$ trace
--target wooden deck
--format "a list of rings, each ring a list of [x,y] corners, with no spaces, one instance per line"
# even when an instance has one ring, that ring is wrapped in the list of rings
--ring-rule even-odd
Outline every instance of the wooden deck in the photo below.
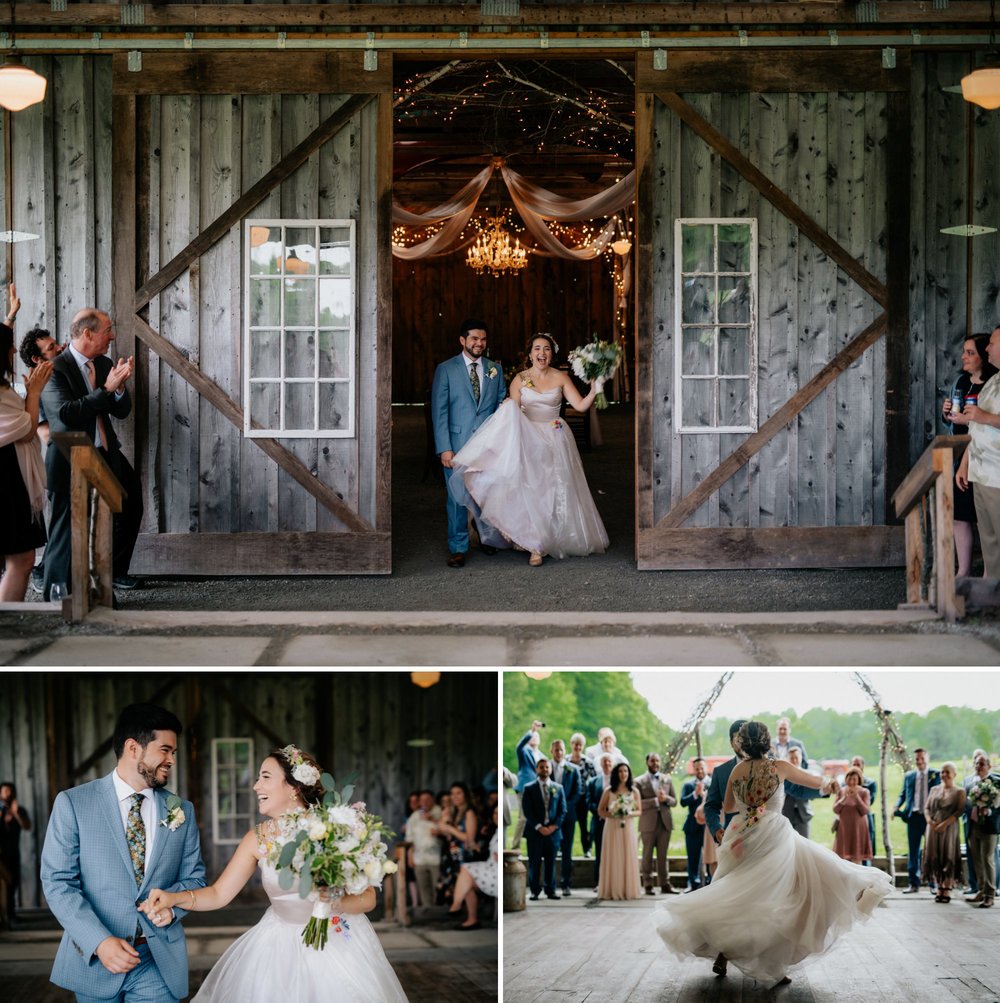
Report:
[[[866,1003],[879,1000],[913,1003],[997,1003],[1000,999],[1000,910],[980,910],[955,899],[947,906],[935,904],[929,892],[915,896],[891,895],[868,924],[859,926],[825,955],[811,958],[790,970],[792,985],[776,990],[744,977],[733,968],[724,980],[714,976],[707,960],[692,958],[682,962],[670,955],[653,932],[650,915],[656,899],[598,904],[593,894],[575,892],[570,900],[529,902],[526,911],[504,914],[504,1000],[508,1003],[729,1003],[772,1000],[782,1003]]]

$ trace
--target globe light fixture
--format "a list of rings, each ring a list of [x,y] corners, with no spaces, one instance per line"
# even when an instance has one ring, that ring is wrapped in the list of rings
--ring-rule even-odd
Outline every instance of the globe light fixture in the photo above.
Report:
[[[984,66],[963,77],[961,83],[963,98],[967,101],[989,110],[997,109],[1000,105],[1000,66]]]
[[[22,64],[17,57],[8,56],[6,62],[0,69],[0,106],[14,112],[20,111],[43,100],[46,92],[47,82],[45,78]]]
[[[420,688],[428,688],[439,682],[441,674],[439,671],[424,671],[420,672],[411,672],[411,681]]]

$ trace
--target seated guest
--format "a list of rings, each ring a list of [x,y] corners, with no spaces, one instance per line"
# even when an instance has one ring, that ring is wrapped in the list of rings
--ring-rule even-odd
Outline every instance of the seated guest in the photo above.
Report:
[[[586,739],[581,733],[575,733],[571,736],[570,743],[571,751],[567,760],[580,771],[580,783],[581,795],[576,802],[575,819],[579,825],[582,849],[585,857],[590,857],[591,841],[590,827],[587,820],[588,810],[588,804],[586,794],[587,785],[596,775],[596,768],[593,761],[585,754]]]
[[[408,862],[415,876],[421,907],[428,908],[435,904],[436,885],[440,874],[441,854],[441,840],[436,832],[436,825],[441,817],[441,810],[435,805],[433,793],[429,790],[422,790],[417,794],[418,808],[410,815],[406,825],[407,840],[411,845],[408,851]]]
[[[496,810],[494,807],[493,822],[493,831],[489,844],[488,858],[483,861],[472,861],[462,865],[456,880],[450,913],[458,913],[465,903],[468,918],[455,929],[468,930],[481,928],[478,919],[478,901],[477,890],[490,897],[496,898],[498,893],[499,875]]]
[[[951,892],[961,875],[961,853],[959,827],[958,823],[965,811],[966,795],[965,789],[955,784],[957,769],[954,763],[948,762],[941,766],[941,783],[930,791],[925,810],[927,829],[922,862],[922,877],[929,886],[937,886],[936,902],[945,903],[950,902]]]
[[[871,841],[873,856],[876,851],[875,822],[877,785],[875,780],[866,776],[864,772],[865,762],[861,756],[852,757],[851,765],[861,770],[862,776],[861,784],[869,793],[870,810],[868,816],[869,835]],[[872,866],[872,860],[862,860],[863,866]]]

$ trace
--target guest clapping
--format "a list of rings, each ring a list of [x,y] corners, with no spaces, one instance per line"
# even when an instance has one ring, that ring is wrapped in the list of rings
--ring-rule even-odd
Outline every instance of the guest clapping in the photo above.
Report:
[[[639,797],[633,781],[630,766],[624,762],[614,766],[613,780],[601,797],[598,813],[605,823],[600,858],[598,893],[599,899],[624,900],[640,898],[638,847],[635,818],[641,811]]]
[[[654,752],[646,756],[647,772],[635,780],[635,792],[640,802],[641,812],[639,827],[642,841],[642,880],[647,895],[654,895],[653,884],[652,863],[654,850],[657,858],[657,880],[663,894],[673,894],[674,890],[670,884],[668,850],[673,824],[670,809],[677,804],[671,777],[660,773],[660,756]]]
[[[861,784],[862,775],[860,770],[855,767],[850,767],[845,774],[845,784],[836,797],[833,808],[838,818],[833,850],[838,856],[859,864],[864,860],[872,858],[873,854],[869,833],[867,817],[870,810],[870,797],[868,792]]]
[[[930,790],[925,810],[927,829],[922,860],[922,877],[929,886],[937,885],[936,902],[945,903],[950,902],[950,894],[961,874],[961,848],[958,822],[964,813],[966,804],[966,791],[955,784],[957,770],[954,763],[948,762],[941,766],[941,783]]]

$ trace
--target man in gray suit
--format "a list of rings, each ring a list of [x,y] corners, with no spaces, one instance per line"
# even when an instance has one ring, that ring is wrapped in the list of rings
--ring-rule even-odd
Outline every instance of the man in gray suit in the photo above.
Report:
[[[485,421],[495,412],[506,396],[506,387],[501,366],[485,357],[488,335],[486,324],[474,318],[463,322],[459,339],[463,352],[438,366],[433,379],[431,401],[435,446],[443,467],[447,487],[453,473],[452,464],[455,455]],[[463,567],[469,547],[468,510],[457,502],[448,490],[447,499],[449,567]],[[494,554],[496,548],[483,542],[482,549],[488,554]]]
[[[188,995],[188,958],[181,920],[187,911],[177,908],[162,926],[155,926],[136,907],[153,887],[177,892],[205,887],[205,875],[193,806],[164,790],[174,763],[181,724],[171,712],[150,704],[137,704],[124,708],[115,727],[113,744],[118,766],[105,777],[60,793],[53,806],[41,859],[42,884],[50,908],[64,930],[50,981],[75,993],[78,1003],[114,1000],[121,1003],[172,1003]]]

